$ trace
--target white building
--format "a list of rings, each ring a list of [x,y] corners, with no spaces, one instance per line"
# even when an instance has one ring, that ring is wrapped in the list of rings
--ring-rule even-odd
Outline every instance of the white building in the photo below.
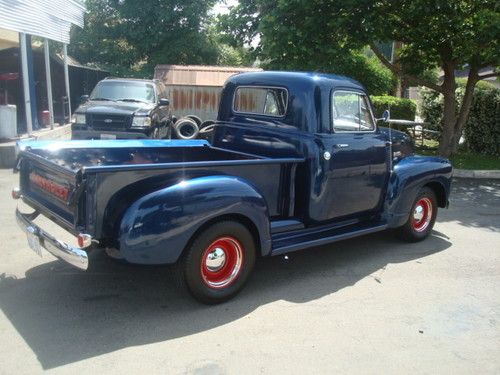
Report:
[[[82,0],[0,0],[0,50],[19,46],[20,56],[20,68],[18,73],[3,72],[6,80],[10,77],[18,77],[22,82],[24,101],[23,105],[26,116],[26,130],[29,135],[33,130],[33,124],[36,120],[36,109],[34,105],[35,91],[33,68],[33,60],[31,36],[41,37],[44,43],[46,86],[50,124],[54,124],[54,116],[52,94],[52,83],[50,71],[50,64],[48,40],[59,42],[64,58],[64,71],[66,94],[68,101],[68,115],[71,116],[70,90],[68,72],[67,46],[70,41],[70,31],[72,24],[83,28],[83,19],[86,8]]]

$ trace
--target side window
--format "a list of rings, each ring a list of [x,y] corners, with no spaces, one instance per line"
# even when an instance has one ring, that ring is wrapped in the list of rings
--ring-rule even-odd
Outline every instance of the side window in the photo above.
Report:
[[[370,131],[374,131],[374,125],[370,109],[369,102],[366,96],[358,93],[343,91],[334,92],[332,99],[333,128],[335,132],[349,132]]]
[[[279,117],[284,116],[286,113],[288,98],[288,94],[286,89],[282,88],[245,87],[244,87],[238,87],[235,92],[233,103],[233,111],[236,113],[241,113],[256,114]]]

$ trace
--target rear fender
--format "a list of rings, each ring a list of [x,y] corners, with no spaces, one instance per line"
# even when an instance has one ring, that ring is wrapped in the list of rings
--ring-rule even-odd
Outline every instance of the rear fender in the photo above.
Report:
[[[193,235],[206,223],[222,216],[231,215],[243,216],[252,222],[257,229],[259,236],[260,248],[263,255],[267,255],[271,248],[270,229],[268,209],[264,198],[246,181],[240,178],[228,176],[210,176],[190,179],[148,194],[137,200],[127,209],[120,223],[119,236],[120,251],[126,260],[132,263],[145,264],[167,264],[176,262]]]
[[[405,224],[416,196],[422,187],[429,185],[433,187],[439,186],[444,195],[439,201],[445,203],[440,206],[446,206],[448,200],[450,189],[452,169],[451,165],[448,160],[435,157],[411,156],[403,159],[395,165],[389,181],[385,204],[385,214],[386,212],[389,227],[398,227]]]

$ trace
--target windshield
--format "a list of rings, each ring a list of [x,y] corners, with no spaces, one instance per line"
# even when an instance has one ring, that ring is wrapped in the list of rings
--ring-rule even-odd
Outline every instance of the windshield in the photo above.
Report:
[[[143,82],[130,82],[108,81],[102,81],[97,84],[90,96],[90,100],[108,100],[117,101],[121,100],[128,101],[136,101],[152,103],[155,102],[155,95],[153,85]]]

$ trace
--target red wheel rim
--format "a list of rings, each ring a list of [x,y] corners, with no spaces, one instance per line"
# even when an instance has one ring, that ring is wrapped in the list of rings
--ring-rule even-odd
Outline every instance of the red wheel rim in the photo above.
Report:
[[[432,201],[428,198],[420,198],[415,204],[413,208],[412,217],[411,221],[413,229],[418,232],[422,232],[426,230],[431,222],[432,214]]]
[[[240,243],[234,237],[225,236],[217,239],[208,246],[203,253],[201,260],[201,273],[204,283],[209,287],[215,289],[219,289],[227,287],[235,281],[239,275],[242,269],[243,259],[243,249]]]

